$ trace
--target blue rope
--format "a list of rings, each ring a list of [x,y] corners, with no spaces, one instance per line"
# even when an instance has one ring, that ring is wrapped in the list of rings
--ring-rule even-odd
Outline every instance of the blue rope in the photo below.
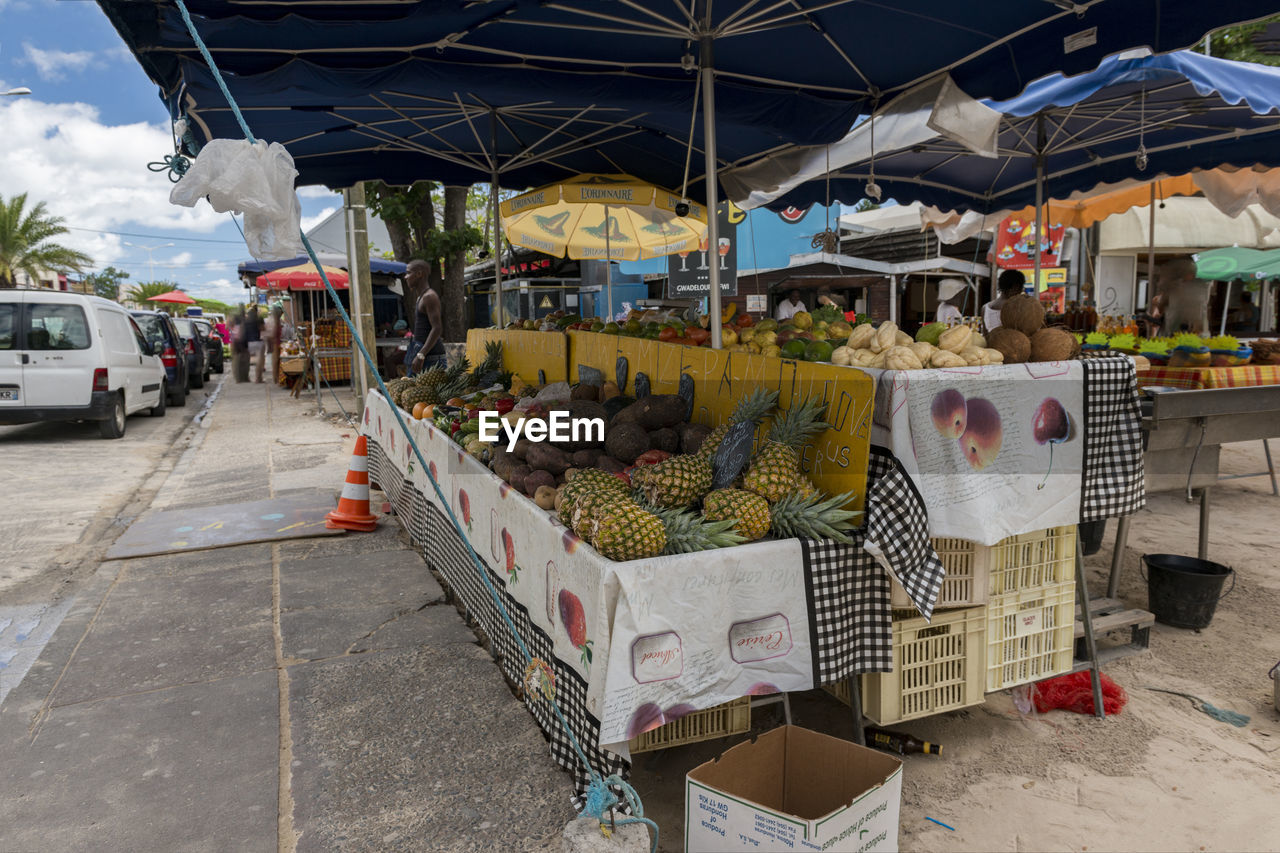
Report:
[[[155,172],[168,172],[168,177],[171,182],[176,183],[187,173],[191,164],[190,160],[181,154],[177,153],[170,155],[165,155],[161,161],[154,161],[147,164],[149,170]]]
[[[637,817],[612,820],[614,824],[644,823],[652,828],[651,852],[656,853],[658,844],[658,825],[653,821],[643,817],[643,806],[636,791],[616,774],[603,778],[592,766],[554,698],[548,698],[550,705],[582,765],[591,777],[586,796],[585,813],[598,820],[603,828],[612,807],[625,801]],[[397,423],[413,450],[422,470],[426,475],[447,515],[464,544],[475,568],[528,664],[534,660],[499,594],[437,481],[402,416],[399,407],[393,404],[390,408]],[[327,276],[307,236],[300,231],[303,247],[315,266],[326,289],[347,326],[384,399],[391,401],[391,396],[380,375],[377,367]],[[183,0],[174,0],[186,26],[211,71],[247,139],[252,143],[256,141],[222,75],[195,27]],[[610,790],[611,785],[623,791],[621,799]]]

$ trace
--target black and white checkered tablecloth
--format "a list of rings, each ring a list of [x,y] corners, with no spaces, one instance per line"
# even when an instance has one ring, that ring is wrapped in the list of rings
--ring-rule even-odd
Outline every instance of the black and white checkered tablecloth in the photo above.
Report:
[[[1134,362],[1126,356],[1084,359],[1085,395],[1084,466],[1080,518],[1083,523],[1134,513],[1146,505],[1140,407]]]

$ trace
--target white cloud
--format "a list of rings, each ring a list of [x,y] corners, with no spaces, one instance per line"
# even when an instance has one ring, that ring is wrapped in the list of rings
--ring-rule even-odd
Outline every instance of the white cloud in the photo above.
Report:
[[[208,234],[227,219],[203,203],[189,209],[169,204],[170,183],[165,174],[149,172],[145,165],[173,149],[168,127],[144,123],[109,125],[102,123],[97,108],[81,103],[52,104],[29,98],[0,98],[0,127],[4,128],[4,155],[0,157],[0,196],[27,192],[31,202],[44,201],[52,214],[63,217],[66,225],[87,229],[133,231],[185,231]],[[120,236],[72,230],[58,241],[89,254],[98,268],[117,261],[129,253]]]
[[[203,269],[209,271],[218,271],[229,265],[225,262],[217,260],[209,260],[203,265]]]
[[[301,218],[301,229],[304,233],[308,232],[313,228],[322,222],[338,210],[338,206],[327,206],[313,216],[305,216]]]
[[[340,194],[334,192],[326,187],[317,185],[299,187],[297,191],[299,198],[306,199],[314,199],[323,198],[332,199]]]
[[[158,261],[156,264],[177,269],[189,266],[193,257],[192,253],[188,251],[184,251],[178,253],[166,260]]]
[[[20,62],[34,66],[38,75],[44,80],[55,81],[65,79],[67,72],[78,73],[85,70],[95,63],[95,54],[91,51],[65,51],[54,49],[42,50],[29,43],[23,43],[25,59]]]
[[[195,298],[216,300],[233,305],[247,301],[250,291],[237,279],[218,278],[207,282],[184,284],[184,289]]]

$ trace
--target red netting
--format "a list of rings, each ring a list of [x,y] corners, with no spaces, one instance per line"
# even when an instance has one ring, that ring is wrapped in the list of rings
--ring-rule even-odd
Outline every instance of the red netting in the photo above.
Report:
[[[1036,711],[1043,713],[1057,708],[1091,715],[1095,712],[1090,672],[1084,671],[1062,675],[1036,683],[1032,690]],[[1101,674],[1101,681],[1104,711],[1107,716],[1118,714],[1128,701],[1127,693],[1107,675]]]

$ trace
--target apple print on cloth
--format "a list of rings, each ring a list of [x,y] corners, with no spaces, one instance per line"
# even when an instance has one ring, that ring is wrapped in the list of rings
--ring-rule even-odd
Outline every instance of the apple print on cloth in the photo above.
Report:
[[[592,641],[586,638],[586,616],[580,598],[567,589],[562,589],[558,596],[558,603],[561,622],[572,646],[581,651],[581,660],[584,668],[589,668],[592,660]]]
[[[1074,424],[1061,402],[1055,398],[1046,398],[1037,408],[1032,419],[1032,433],[1034,441],[1039,445],[1049,445],[1049,464],[1043,480],[1037,485],[1037,490],[1043,489],[1052,470],[1054,447],[1070,440],[1074,437]]]

